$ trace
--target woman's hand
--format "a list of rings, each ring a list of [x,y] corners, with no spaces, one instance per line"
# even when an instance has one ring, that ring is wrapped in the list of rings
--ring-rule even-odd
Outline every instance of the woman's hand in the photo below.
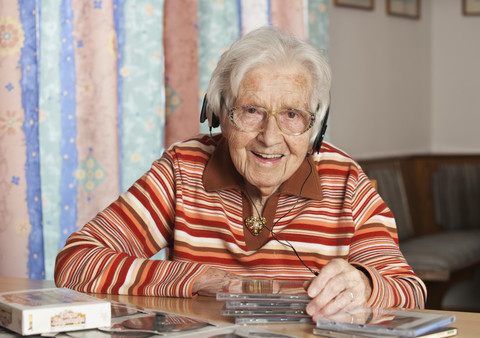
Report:
[[[192,292],[199,295],[204,296],[213,296],[227,285],[231,279],[237,279],[242,278],[234,274],[219,269],[213,268],[209,268],[205,273],[196,280],[193,286]]]
[[[321,316],[328,316],[342,311],[346,311],[360,306],[364,306],[370,297],[372,290],[371,283],[368,277],[362,272],[343,259],[333,259],[321,269],[318,276],[312,279],[307,289],[308,295],[313,298],[306,307],[307,312],[315,322]]]

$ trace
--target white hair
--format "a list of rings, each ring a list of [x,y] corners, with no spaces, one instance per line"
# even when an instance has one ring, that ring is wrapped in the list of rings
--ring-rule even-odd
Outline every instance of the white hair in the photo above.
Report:
[[[235,42],[221,57],[212,75],[207,91],[208,104],[207,111],[207,116],[210,122],[212,113],[219,117],[226,112],[225,106],[231,107],[236,101],[240,85],[246,73],[255,68],[267,65],[284,64],[299,65],[303,66],[311,77],[310,110],[315,113],[316,118],[310,142],[311,146],[320,129],[322,120],[330,103],[331,69],[323,53],[314,47],[298,38],[287,35],[277,28],[271,27],[261,27],[247,34]]]

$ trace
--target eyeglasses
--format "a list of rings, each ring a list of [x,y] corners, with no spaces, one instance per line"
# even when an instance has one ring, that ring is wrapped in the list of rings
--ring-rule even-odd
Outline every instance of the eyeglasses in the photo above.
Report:
[[[268,112],[265,108],[254,106],[244,105],[231,108],[228,113],[230,120],[239,130],[247,132],[260,132],[265,128],[266,122],[270,116],[274,116],[278,127],[285,134],[294,136],[303,134],[313,126],[315,119],[315,114],[306,110],[300,109],[290,108],[275,112]]]

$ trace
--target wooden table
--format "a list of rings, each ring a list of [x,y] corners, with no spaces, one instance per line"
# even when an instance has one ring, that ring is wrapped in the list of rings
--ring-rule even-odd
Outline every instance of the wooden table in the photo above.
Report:
[[[228,317],[222,316],[220,311],[223,306],[223,302],[217,301],[212,297],[198,297],[190,299],[159,297],[129,296],[97,294],[93,296],[100,298],[107,298],[112,300],[136,305],[151,309],[156,309],[167,312],[181,314],[198,318],[219,322],[234,322],[232,317]],[[456,316],[456,321],[451,326],[459,328],[457,337],[463,338],[466,337],[480,337],[480,313],[447,311]],[[27,289],[34,289],[54,287],[54,283],[50,281],[5,277],[0,276],[0,292],[15,291]],[[314,324],[285,324],[283,325],[261,325],[260,327],[271,331],[293,335],[299,337],[319,337],[312,334]],[[442,313],[443,311],[426,310],[426,311]]]

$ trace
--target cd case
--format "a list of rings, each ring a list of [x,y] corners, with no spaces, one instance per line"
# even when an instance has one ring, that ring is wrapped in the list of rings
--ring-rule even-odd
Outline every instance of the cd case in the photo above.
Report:
[[[338,313],[330,317],[317,320],[316,328],[334,331],[347,331],[351,333],[409,337],[415,337],[426,333],[451,323],[455,321],[455,315],[426,312],[422,312],[410,310],[406,310],[379,308],[359,308],[346,312]]]
[[[306,302],[285,302],[279,301],[275,302],[263,301],[225,301],[225,309],[262,309],[279,308],[294,309],[305,309],[307,304]]]
[[[319,336],[326,338],[366,338],[364,337],[373,338],[386,338],[384,337],[393,338],[402,338],[398,336],[387,336],[383,334],[362,333],[345,331],[338,331],[326,330],[318,328],[313,328],[313,334]],[[456,336],[458,333],[458,329],[453,327],[446,326],[435,329],[419,336],[416,338],[446,338]]]
[[[306,281],[302,280],[278,280],[256,279],[252,280],[242,279],[232,279],[221,291],[216,294],[216,299],[219,300],[242,301],[248,301],[287,302],[302,302],[306,303],[311,300],[304,287]]]
[[[277,316],[300,317],[309,317],[305,309],[279,308],[273,308],[275,307],[267,308],[228,308],[224,307],[222,310],[222,315],[229,316]]]
[[[271,317],[265,316],[267,317],[243,316],[235,317],[235,325],[245,325],[268,324],[288,324],[309,323],[313,323],[311,317],[291,317],[275,316]]]

